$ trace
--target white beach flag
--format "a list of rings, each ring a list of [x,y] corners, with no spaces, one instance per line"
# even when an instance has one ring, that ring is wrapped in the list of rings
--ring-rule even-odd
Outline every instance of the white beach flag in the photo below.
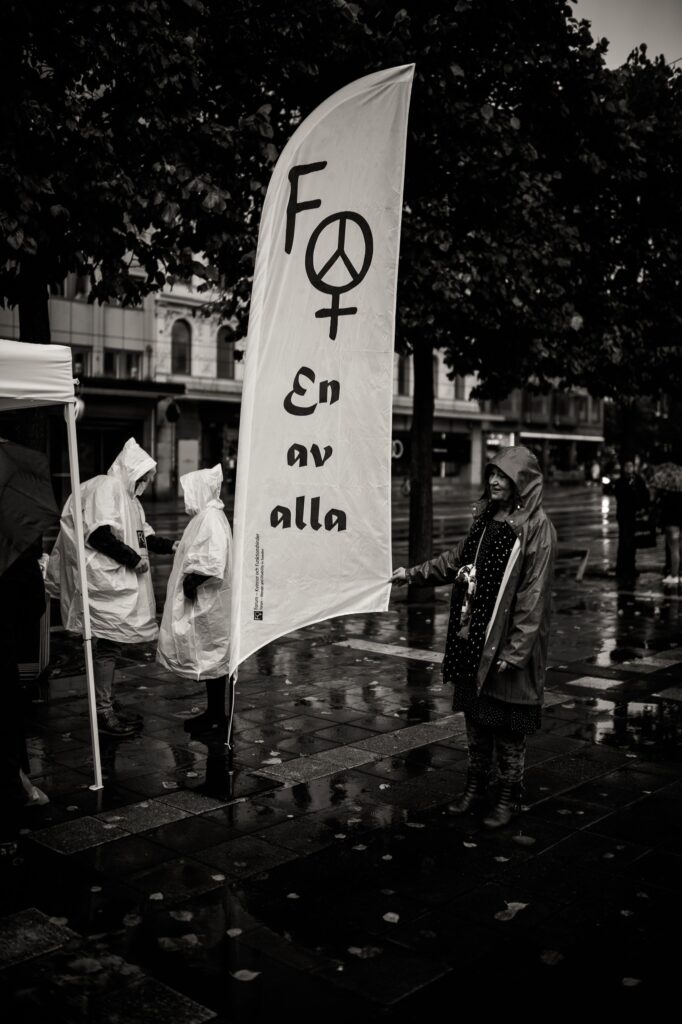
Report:
[[[261,218],[247,341],[240,427],[234,525],[234,553],[230,672],[263,645],[293,630],[337,615],[387,610],[390,591],[391,559],[391,435],[396,291],[408,109],[414,66],[408,65],[376,73],[351,83],[324,102],[300,125],[282,153],[271,178]]]

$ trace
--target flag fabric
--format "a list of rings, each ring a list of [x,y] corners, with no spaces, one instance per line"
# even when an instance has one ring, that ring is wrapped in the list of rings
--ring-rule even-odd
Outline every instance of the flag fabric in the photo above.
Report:
[[[265,644],[291,631],[334,616],[387,610],[390,592],[391,558],[391,436],[396,292],[408,109],[414,66],[408,65],[370,74],[335,93],[302,122],[280,156],[272,176],[262,212],[250,310],[240,426],[234,525],[234,563],[230,671]]]

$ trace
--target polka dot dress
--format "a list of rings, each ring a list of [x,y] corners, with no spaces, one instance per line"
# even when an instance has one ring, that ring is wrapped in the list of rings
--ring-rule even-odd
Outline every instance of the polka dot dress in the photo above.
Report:
[[[534,732],[540,725],[540,708],[531,705],[513,704],[476,693],[476,676],[483,651],[487,626],[491,619],[508,560],[517,537],[507,522],[498,522],[485,512],[472,526],[462,554],[462,564],[470,564],[476,559],[477,588],[473,600],[467,637],[460,636],[460,624],[465,592],[462,586],[453,587],[452,603],[443,666],[444,681],[454,684],[453,711],[464,711],[475,720],[490,727],[527,733]]]

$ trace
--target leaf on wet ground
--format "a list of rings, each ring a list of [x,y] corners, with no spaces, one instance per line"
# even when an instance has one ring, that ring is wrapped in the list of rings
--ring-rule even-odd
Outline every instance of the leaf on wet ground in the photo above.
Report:
[[[259,976],[261,972],[255,971],[251,971],[247,969],[241,969],[230,974],[236,980],[243,982],[250,982]]]
[[[425,824],[417,822],[405,822],[406,826],[410,828],[417,829],[421,829],[425,828]]]
[[[184,774],[186,778],[195,778],[199,777],[199,773],[192,771],[188,771]]]
[[[142,923],[142,918],[140,915],[131,913],[124,916],[123,923],[125,927],[135,927]]]
[[[367,846],[363,844],[357,844],[352,847],[352,850],[360,852],[367,850]]]
[[[297,900],[301,898],[299,894],[294,892],[291,892],[287,894],[287,899],[293,900]]]
[[[98,885],[92,885],[90,888],[90,892],[93,893],[98,893],[102,891],[102,887]]]
[[[564,955],[558,951],[554,950],[544,950],[540,955],[540,960],[545,964],[549,966],[555,966],[564,960]]]
[[[384,854],[381,859],[384,861],[390,861],[393,859],[392,855],[388,854]]]
[[[348,837],[343,833],[338,833],[334,835],[334,838],[339,840],[343,840]]]
[[[164,899],[164,894],[161,892],[154,892],[149,895],[149,899],[155,901],[160,901]]]
[[[466,848],[476,848],[478,844],[474,842],[464,841],[463,842],[463,846]]]
[[[381,783],[379,786],[379,790],[385,790],[389,788],[390,788],[390,784],[386,783]]]
[[[227,877],[223,874],[221,873],[211,874],[211,879],[217,882],[225,881]]]
[[[76,974],[91,974],[96,973],[102,970],[102,963],[96,959],[88,957],[82,957],[68,964],[68,969]]]
[[[622,980],[622,985],[625,987],[635,987],[641,984],[641,979],[630,977],[624,977]]]
[[[162,788],[171,790],[178,788],[178,784],[173,781],[162,781]]]
[[[499,863],[504,863],[509,862],[510,858],[501,855],[495,857],[494,860]]]
[[[282,764],[281,758],[277,757],[271,757],[267,759],[264,759],[261,763],[265,765],[278,765]]]
[[[627,918],[634,916],[634,912],[630,910],[626,909],[621,909],[620,911],[620,915]]]
[[[54,916],[49,918],[49,922],[56,925],[61,926],[66,926],[68,923],[68,918],[64,917],[58,917]]]
[[[235,927],[233,928],[229,928],[226,932],[227,936],[231,938],[235,938],[242,934],[242,929]]]
[[[383,916],[383,920],[387,922],[387,923],[396,924],[399,922],[399,916],[397,913],[388,911]]]
[[[195,948],[200,945],[200,941],[197,935],[192,933],[176,937],[159,937],[157,940],[159,947],[166,952],[180,951],[186,949]]]
[[[365,946],[363,947],[353,946],[348,947],[348,953],[361,959],[371,959],[383,954],[383,947]]]
[[[528,904],[520,902],[511,902],[505,901],[506,905],[506,910],[497,912],[494,916],[494,919],[500,921],[505,922],[513,920],[517,914],[528,906]]]
[[[521,835],[514,835],[511,840],[522,846],[530,846],[536,844],[536,839],[532,836],[520,834]]]
[[[176,921],[187,922],[193,919],[193,912],[188,910],[173,910],[169,912],[169,916]]]

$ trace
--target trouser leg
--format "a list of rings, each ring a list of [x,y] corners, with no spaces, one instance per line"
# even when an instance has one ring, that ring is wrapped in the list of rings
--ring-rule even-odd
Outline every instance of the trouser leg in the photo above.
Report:
[[[508,783],[514,786],[520,794],[520,789],[523,779],[525,763],[526,740],[524,733],[508,731],[503,732],[499,731],[495,733],[495,743],[497,754],[498,772],[500,783]]]
[[[26,795],[21,780],[20,771],[25,763],[26,757],[20,683],[16,662],[10,658],[2,659],[0,666],[0,682],[3,694],[3,709],[0,718],[0,842],[13,842],[18,836],[22,809],[26,801]]]
[[[493,756],[494,742],[494,734],[492,729],[473,720],[469,715],[465,715],[468,745],[468,766],[470,775],[479,779],[487,779],[491,769]]]
[[[116,646],[109,641],[99,638],[93,638],[92,642],[93,654],[94,678],[96,701],[96,709],[98,714],[110,714],[113,709],[113,689],[116,666]]]
[[[215,679],[206,680],[207,708],[208,715],[218,718],[225,715],[226,675]]]

